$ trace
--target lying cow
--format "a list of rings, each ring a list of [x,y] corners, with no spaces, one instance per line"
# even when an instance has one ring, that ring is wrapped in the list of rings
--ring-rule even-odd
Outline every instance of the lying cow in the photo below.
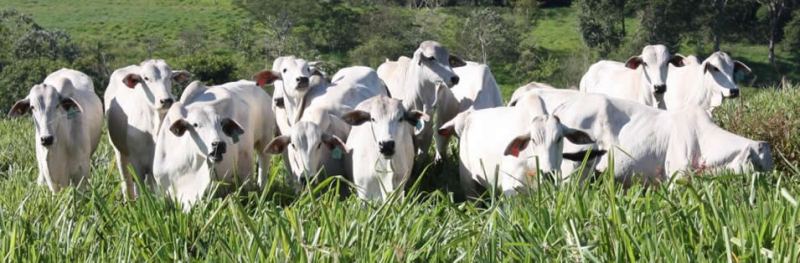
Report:
[[[363,199],[376,200],[384,200],[389,194],[398,189],[402,189],[405,182],[410,176],[413,166],[415,156],[413,142],[414,129],[418,122],[427,120],[428,116],[422,112],[415,110],[407,110],[400,100],[394,99],[384,96],[377,96],[361,102],[355,109],[343,115],[342,119],[353,126],[347,140],[347,146],[350,150],[346,157],[346,165],[348,173],[355,184],[358,196]]]
[[[724,130],[716,125],[702,109],[694,108],[676,111],[663,111],[627,101],[590,94],[576,97],[559,107],[555,112],[565,125],[590,132],[598,141],[602,148],[612,150],[613,154],[607,154],[599,163],[598,170],[607,170],[609,156],[613,156],[613,167],[616,178],[627,186],[633,182],[635,175],[642,175],[641,181],[647,184],[666,180],[685,171],[703,171],[725,169],[740,171],[752,169],[767,170],[773,168],[770,147],[766,142],[750,140]]]
[[[324,82],[316,86],[306,96],[310,99],[301,119],[297,122],[283,135],[276,138],[269,144],[268,151],[272,153],[280,153],[287,151],[287,159],[294,177],[292,181],[299,182],[306,182],[323,168],[328,175],[345,174],[343,154],[346,148],[342,139],[346,139],[350,131],[350,126],[338,117],[354,108],[363,101],[378,95],[388,95],[385,87],[373,69],[366,67],[356,66],[342,69],[333,76],[333,83]],[[296,187],[302,186],[295,183]]]
[[[585,153],[563,153],[563,138],[577,144],[588,144],[594,142],[586,133],[564,126],[556,116],[548,115],[541,100],[537,95],[531,94],[521,97],[517,106],[493,108],[462,113],[452,120],[444,124],[438,132],[444,136],[459,135],[460,180],[466,195],[472,198],[479,196],[475,188],[475,182],[487,188],[499,189],[506,194],[514,194],[528,185],[528,176],[539,176],[539,171],[545,175],[557,173],[560,169],[562,157],[580,162],[585,157]],[[604,152],[597,149],[590,158]]]
[[[190,76],[187,71],[172,71],[164,60],[146,60],[140,64],[128,66],[114,71],[110,77],[108,86],[104,95],[104,102],[107,119],[110,140],[115,151],[117,164],[122,181],[122,192],[126,199],[135,199],[139,192],[129,171],[130,166],[143,184],[152,184],[152,167],[155,148],[155,137],[166,113],[175,101],[175,97],[172,93],[172,81],[180,82],[188,80]]]
[[[679,110],[691,107],[699,107],[704,109],[710,114],[716,107],[720,106],[724,98],[735,98],[739,96],[739,90],[733,79],[737,72],[751,73],[750,68],[742,62],[734,60],[727,54],[723,52],[715,52],[700,64],[695,56],[688,57],[684,61],[685,66],[671,68],[666,83],[671,87],[664,96],[665,105],[667,110]]]
[[[34,85],[27,96],[14,104],[9,113],[9,117],[17,117],[30,112],[34,120],[36,153],[39,174],[37,180],[40,185],[47,185],[51,191],[55,193],[68,186],[80,186],[88,184],[84,181],[90,176],[90,168],[91,156],[97,148],[101,132],[103,114],[101,101],[95,92],[92,80],[86,74],[70,69],[61,69],[45,77],[43,83]]]
[[[273,137],[275,128],[274,116],[271,110],[271,97],[252,81],[232,82],[217,86],[208,87],[197,81],[190,84],[184,92],[180,101],[172,106],[162,124],[157,137],[153,172],[156,182],[163,191],[183,204],[186,210],[212,187],[212,182],[220,182],[235,186],[241,185],[248,189],[263,187],[266,182],[270,169],[270,155],[262,152]],[[259,172],[257,178],[253,176],[254,153],[258,155]],[[223,194],[231,188],[223,188],[218,194]]]
[[[659,101],[667,90],[668,64],[678,67],[682,66],[683,57],[679,55],[671,55],[666,47],[662,45],[648,45],[643,48],[641,55],[631,57],[626,63],[605,60],[597,62],[591,66],[581,79],[579,90],[590,93],[599,93],[611,97],[634,101],[649,106],[658,107]]]
[[[442,45],[434,41],[423,41],[411,58],[401,57],[396,61],[388,61],[379,66],[377,70],[379,76],[386,84],[392,97],[401,99],[406,109],[422,111],[427,115],[432,115],[437,105],[439,94],[443,92],[450,92],[445,89],[459,83],[460,78],[451,68],[464,66],[465,62],[449,53]],[[414,139],[417,151],[422,157],[427,157],[427,153],[434,135],[432,125],[422,122],[416,129]],[[442,160],[447,149],[445,143],[437,143],[435,160]],[[437,122],[440,126],[447,119],[440,119],[446,115],[437,113]],[[435,134],[436,141],[444,139]]]

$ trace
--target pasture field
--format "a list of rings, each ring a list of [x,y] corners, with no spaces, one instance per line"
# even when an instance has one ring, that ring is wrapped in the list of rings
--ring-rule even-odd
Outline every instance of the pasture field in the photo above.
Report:
[[[776,149],[775,157],[780,169],[770,173],[748,174],[719,173],[698,175],[688,182],[677,182],[673,190],[666,187],[621,189],[604,175],[591,184],[539,182],[535,191],[510,198],[487,195],[484,202],[456,202],[447,190],[421,192],[415,189],[432,189],[431,184],[455,186],[456,159],[451,157],[442,167],[431,167],[403,198],[396,196],[385,203],[369,203],[325,189],[341,181],[329,179],[295,197],[282,181],[285,173],[280,165],[273,165],[271,186],[262,193],[253,193],[205,200],[187,214],[161,196],[146,193],[137,202],[122,202],[112,151],[105,137],[94,157],[91,183],[86,192],[69,189],[56,195],[35,184],[36,168],[31,120],[0,120],[0,253],[5,261],[61,261],[68,259],[79,261],[252,261],[262,259],[273,261],[304,261],[308,260],[373,262],[398,261],[450,262],[521,261],[662,261],[668,259],[681,262],[708,261],[792,261],[800,257],[800,212],[797,199],[800,194],[800,174],[796,162],[785,162]],[[796,89],[780,91],[746,89],[745,101],[728,101],[719,114],[723,120],[738,113],[742,128],[760,132],[747,125],[761,112],[782,112],[795,117],[800,92]],[[799,145],[794,129],[791,136],[790,149]]]

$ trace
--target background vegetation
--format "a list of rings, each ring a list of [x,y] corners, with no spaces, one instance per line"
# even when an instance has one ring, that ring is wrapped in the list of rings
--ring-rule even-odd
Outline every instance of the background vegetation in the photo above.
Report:
[[[166,59],[175,68],[189,69],[197,78],[214,84],[247,77],[270,64],[276,56],[291,54],[325,62],[327,72],[352,64],[376,66],[386,59],[410,54],[421,40],[434,39],[444,43],[455,55],[490,64],[506,98],[519,85],[532,81],[548,82],[561,87],[574,86],[590,63],[602,58],[623,60],[637,53],[645,43],[665,43],[675,52],[704,56],[719,48],[750,65],[756,73],[745,80],[741,99],[727,101],[715,114],[720,125],[742,136],[771,142],[778,168],[775,172],[743,175],[726,173],[699,177],[670,189],[618,189],[605,174],[593,185],[542,183],[533,193],[512,198],[487,197],[485,202],[458,202],[452,196],[456,190],[457,161],[452,157],[442,165],[429,167],[410,191],[426,192],[381,204],[366,203],[325,190],[335,179],[297,196],[288,191],[282,181],[285,172],[279,164],[272,169],[274,182],[263,192],[207,200],[187,214],[163,198],[147,194],[141,200],[123,205],[110,147],[105,139],[93,159],[91,191],[83,193],[71,189],[55,195],[34,184],[36,168],[31,120],[0,119],[0,231],[0,254],[4,260],[61,261],[65,258],[87,261],[246,260],[270,258],[274,262],[319,259],[330,261],[580,261],[789,261],[800,258],[800,211],[795,197],[800,191],[798,163],[800,159],[800,90],[790,84],[800,79],[800,11],[795,0],[575,0],[384,0],[278,1],[233,0],[47,1],[0,0],[0,53],[0,110],[4,111],[55,68],[72,67],[91,75],[101,96],[112,70],[153,57]]]

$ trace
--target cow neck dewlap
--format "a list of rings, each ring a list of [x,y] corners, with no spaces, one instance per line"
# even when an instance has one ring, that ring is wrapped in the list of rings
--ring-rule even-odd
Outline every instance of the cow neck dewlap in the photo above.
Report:
[[[637,97],[640,101],[639,102],[649,106],[653,106],[657,107],[658,105],[656,98],[651,89],[652,84],[648,83],[646,80],[647,76],[645,75],[647,74],[643,66],[639,66],[636,70],[637,76],[634,80],[635,87],[637,87],[636,91]]]

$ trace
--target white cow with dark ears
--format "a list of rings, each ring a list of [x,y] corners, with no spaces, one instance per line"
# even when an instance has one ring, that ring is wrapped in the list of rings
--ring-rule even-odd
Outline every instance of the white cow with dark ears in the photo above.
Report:
[[[221,187],[217,188],[217,195],[224,195],[242,186],[245,190],[261,189],[267,181],[270,168],[270,154],[263,151],[273,138],[275,129],[274,118],[271,108],[271,97],[252,81],[239,81],[208,87],[196,80],[188,86],[181,97],[181,101],[173,105],[160,128],[157,138],[154,163],[154,177],[161,190],[182,203],[187,210],[212,187],[212,182],[222,182]],[[260,170],[257,174],[253,172],[256,154]]]
[[[667,80],[670,64],[677,67],[683,66],[683,57],[679,55],[671,55],[668,49],[663,45],[649,45],[644,47],[641,54],[630,58],[624,63],[614,61],[604,60],[591,65],[580,81],[580,91],[603,94],[610,97],[629,100],[653,107],[658,107],[660,101],[668,89]]]
[[[401,99],[406,109],[422,111],[430,116],[436,111],[438,116],[436,122],[440,125],[451,118],[453,114],[443,114],[443,107],[437,107],[443,97],[448,100],[456,100],[447,88],[459,83],[460,77],[453,71],[453,67],[459,67],[467,64],[458,57],[450,55],[448,50],[436,41],[423,41],[411,58],[401,57],[396,61],[388,61],[382,64],[377,70],[378,74],[388,87],[391,97]],[[445,140],[435,133],[431,123],[421,122],[415,133],[414,140],[418,155],[426,157],[432,138],[438,141]],[[446,154],[446,143],[437,143],[435,161],[441,161]]]
[[[123,193],[126,199],[135,199],[139,191],[129,170],[131,168],[142,183],[152,184],[152,168],[155,145],[155,137],[167,111],[176,100],[172,90],[173,81],[183,82],[189,79],[190,75],[187,71],[173,71],[164,60],[147,60],[137,65],[131,65],[114,71],[110,77],[104,98],[110,141],[115,150],[117,164],[121,176]]]
[[[347,170],[356,186],[357,194],[361,199],[374,200],[385,200],[389,194],[397,190],[401,191],[413,168],[415,152],[413,144],[414,128],[418,122],[427,120],[428,116],[420,111],[406,109],[399,100],[383,96],[377,96],[361,102],[355,109],[343,115],[342,119],[353,126],[347,140],[347,147],[350,151],[347,155],[346,164]]]
[[[13,118],[31,112],[35,126],[35,139],[37,162],[39,170],[38,183],[46,185],[55,193],[68,186],[85,186],[90,175],[90,168],[91,156],[98,145],[101,132],[103,114],[101,101],[95,92],[92,80],[86,74],[70,69],[60,69],[47,77],[43,82],[32,87],[28,95],[14,104],[8,115]]]
[[[665,105],[667,110],[680,110],[692,107],[701,107],[711,114],[716,107],[720,106],[724,98],[735,98],[739,96],[739,89],[735,82],[735,76],[736,72],[751,73],[750,68],[745,64],[732,58],[724,52],[715,52],[700,64],[695,56],[688,56],[684,61],[685,67],[671,67],[667,82],[670,88],[664,96]]]

